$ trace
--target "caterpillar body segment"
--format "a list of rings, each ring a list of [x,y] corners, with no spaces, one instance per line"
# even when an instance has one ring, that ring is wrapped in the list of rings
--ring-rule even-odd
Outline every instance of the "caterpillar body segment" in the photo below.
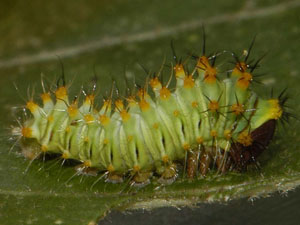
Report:
[[[222,80],[221,75],[209,58],[204,55],[197,59],[196,65],[191,75],[186,71],[183,64],[178,61],[174,67],[174,72],[176,80],[176,89],[172,91],[155,76],[150,79],[149,84],[154,93],[154,98],[147,93],[146,88],[141,88],[135,96],[126,96],[125,101],[118,99],[114,103],[110,97],[99,110],[94,107],[94,94],[86,95],[85,99],[80,106],[78,100],[70,101],[68,95],[68,88],[64,85],[58,86],[55,92],[55,102],[50,94],[46,92],[41,95],[43,102],[43,107],[32,101],[28,101],[26,106],[33,116],[30,120],[24,122],[21,133],[23,145],[32,154],[26,154],[30,159],[43,154],[59,154],[64,159],[73,159],[81,163],[83,168],[94,168],[107,175],[108,179],[113,182],[121,182],[126,174],[130,173],[134,182],[139,184],[148,183],[153,173],[158,174],[161,182],[171,182],[177,177],[177,166],[180,162],[186,166],[188,177],[192,178],[199,173],[204,176],[211,168],[215,168],[222,173],[232,169],[243,170],[249,163],[253,162],[268,145],[273,135],[276,125],[276,120],[280,119],[284,112],[280,100],[275,98],[267,100],[261,98],[251,91],[252,72],[246,62],[237,62],[229,77]],[[30,143],[33,139],[35,144],[30,151]]]

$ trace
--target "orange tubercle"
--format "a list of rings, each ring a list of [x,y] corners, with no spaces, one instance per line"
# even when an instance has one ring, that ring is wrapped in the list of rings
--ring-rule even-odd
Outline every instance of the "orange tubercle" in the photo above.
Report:
[[[215,68],[211,67],[209,68],[207,68],[205,72],[204,78],[204,82],[206,83],[210,83],[211,84],[216,82],[216,76],[217,72]]]
[[[49,122],[52,122],[54,119],[53,115],[49,115],[47,119]]]
[[[148,110],[150,107],[149,103],[144,99],[141,99],[140,103],[139,101],[139,106],[140,108],[143,112]]]
[[[206,56],[202,56],[198,59],[197,66],[197,67],[203,70],[205,70],[209,67],[211,67],[211,66],[207,57]]]
[[[179,114],[179,111],[178,110],[175,110],[174,109],[173,114],[176,118]]]
[[[159,77],[155,77],[150,80],[150,85],[153,89],[157,89],[161,88],[161,83],[159,79],[157,78]]]
[[[158,129],[159,128],[159,124],[158,123],[154,123],[153,126],[154,129]]]
[[[106,99],[108,100],[104,100],[103,105],[101,109],[102,111],[104,108],[105,112],[106,110],[110,110],[111,109],[111,105],[112,103],[111,99]]]
[[[115,170],[112,164],[109,164],[108,168],[107,166],[107,171],[112,172],[116,171]]]
[[[77,105],[78,104],[75,103],[71,104],[68,108],[68,112],[70,117],[73,118],[77,116],[78,114],[78,110]]]
[[[138,105],[137,104],[137,100],[136,102],[135,96],[128,96],[130,97],[126,97],[128,98],[126,99],[128,103],[128,106],[131,107]]]
[[[90,160],[87,160],[83,162],[84,167],[91,167],[92,164]]]
[[[188,143],[184,143],[186,144],[183,144],[183,149],[186,151],[190,149],[190,145]]]
[[[67,96],[67,88],[64,86],[62,86],[58,88],[55,92],[56,99],[65,99]]]
[[[133,165],[133,171],[135,172],[139,172],[141,168],[140,167],[139,165],[135,165],[134,167]]]
[[[238,78],[237,85],[238,87],[245,90],[246,89],[247,89],[250,84],[252,80],[252,75],[250,73],[246,72],[245,71],[239,79]]]
[[[124,109],[124,105],[122,100],[120,99],[119,99],[115,101],[115,105],[118,110],[122,111]]]
[[[148,96],[147,92],[145,88],[141,88],[139,89],[137,94],[140,99],[144,99],[145,97],[149,97]]]
[[[44,104],[47,102],[51,101],[51,97],[50,93],[42,93],[41,96],[41,98]]]
[[[70,126],[67,126],[65,130],[66,133],[69,133],[71,130]]]
[[[231,110],[235,115],[239,115],[241,114],[245,111],[244,106],[245,105],[241,104],[237,103],[238,104],[234,104],[231,106]]]
[[[215,130],[211,130],[210,135],[215,138],[216,136],[217,138],[217,131]]]
[[[162,87],[160,91],[160,98],[164,100],[168,100],[171,94],[170,90],[166,87]]]
[[[88,104],[93,105],[95,97],[95,95],[91,94],[89,95],[87,95],[85,99],[85,104]]]
[[[162,158],[162,160],[165,164],[166,163],[170,160],[169,159],[168,155],[164,155]]]
[[[198,102],[197,101],[193,101],[191,105],[192,105],[193,108],[197,108],[198,106]]]
[[[197,67],[204,71],[205,71],[204,76],[204,82],[207,83],[215,83],[216,81],[217,72],[216,68],[211,66],[209,62],[209,59],[205,56],[201,56],[198,61],[197,63]]]
[[[28,127],[23,127],[21,133],[22,131],[22,136],[26,138],[31,138],[32,136],[32,129]]]
[[[239,134],[238,138],[238,142],[245,146],[250,146],[252,144],[253,140],[251,136],[247,131],[243,131],[243,132]]]
[[[41,148],[42,153],[43,152],[47,152],[48,148],[47,145],[42,145]]]
[[[109,124],[110,120],[111,119],[107,116],[103,114],[104,115],[100,115],[99,118],[100,123],[104,126]]]
[[[84,142],[87,143],[89,142],[89,137],[87,136],[84,137]]]
[[[103,142],[105,145],[109,143],[109,139],[105,138]]]
[[[86,114],[85,116],[84,114],[84,119],[86,122],[87,123],[93,123],[95,121],[94,117],[90,114]]]
[[[69,152],[65,151],[64,151],[61,157],[64,159],[68,159],[70,155]]]
[[[128,143],[129,142],[133,140],[133,136],[132,135],[128,135],[127,138]]]
[[[271,118],[277,120],[282,116],[283,111],[279,103],[279,100],[277,99],[271,99],[267,101],[271,104],[270,115]]]
[[[130,115],[124,108],[120,113],[120,115],[123,121],[124,122],[128,121],[130,119]]]
[[[244,62],[238,62],[234,68],[232,72],[233,75],[238,76],[242,76],[244,72],[245,72],[247,68],[247,64]]]
[[[195,82],[192,75],[187,75],[189,76],[185,76],[184,79],[184,88],[193,88],[195,84]]]
[[[224,136],[226,140],[230,140],[232,136],[232,134],[230,130],[226,129],[225,131],[224,129]]]
[[[203,142],[203,138],[201,137],[197,137],[196,141],[197,141],[198,144],[202,144]]]
[[[184,78],[185,76],[185,72],[183,66],[183,64],[176,64],[173,69],[174,69],[176,78]]]
[[[28,101],[26,104],[26,108],[30,110],[31,113],[33,113],[37,110],[38,106],[37,104],[32,101]]]
[[[215,112],[219,109],[219,105],[218,101],[213,100],[209,102],[208,108],[211,112]]]

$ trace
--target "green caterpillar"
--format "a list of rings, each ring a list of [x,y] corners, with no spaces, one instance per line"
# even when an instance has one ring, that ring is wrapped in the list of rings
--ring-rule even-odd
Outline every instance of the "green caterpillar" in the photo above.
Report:
[[[61,158],[77,160],[84,171],[92,168],[104,173],[108,180],[112,182],[122,182],[125,175],[131,174],[132,181],[137,184],[146,184],[153,173],[157,174],[162,182],[172,182],[177,176],[177,164],[184,164],[188,177],[193,178],[199,172],[203,177],[211,167],[223,172],[230,170],[243,170],[250,163],[268,146],[276,127],[276,120],[280,119],[284,114],[282,97],[265,100],[259,97],[249,89],[253,80],[252,73],[258,62],[253,67],[247,63],[248,53],[243,61],[237,60],[235,65],[227,79],[220,80],[220,74],[214,64],[216,56],[208,57],[204,54],[196,59],[196,64],[192,72],[188,73],[183,63],[177,60],[172,71],[176,79],[176,89],[172,91],[160,81],[159,72],[147,81],[145,87],[138,90],[137,94],[126,96],[125,100],[108,98],[98,111],[94,106],[94,92],[87,95],[80,107],[77,99],[70,101],[68,95],[68,87],[64,84],[57,86],[54,102],[50,92],[45,91],[41,96],[43,103],[42,107],[32,100],[27,101],[26,106],[33,116],[31,120],[25,121],[20,132],[24,154],[30,159],[34,159],[44,154],[59,154]],[[151,97],[148,91],[148,84],[152,89],[155,97]]]

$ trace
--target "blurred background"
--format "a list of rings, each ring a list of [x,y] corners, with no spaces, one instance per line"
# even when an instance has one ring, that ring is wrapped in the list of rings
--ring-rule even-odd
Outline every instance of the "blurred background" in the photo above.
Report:
[[[47,181],[39,186],[46,174],[29,171],[26,175],[22,174],[28,163],[19,155],[6,153],[11,146],[9,130],[15,108],[24,105],[24,99],[28,98],[27,90],[35,89],[36,93],[40,93],[41,73],[50,87],[61,74],[60,58],[63,63],[67,80],[72,83],[71,93],[77,92],[82,85],[90,85],[92,77],[97,74],[99,86],[99,101],[110,89],[112,80],[116,80],[117,85],[123,94],[125,85],[124,76],[136,83],[143,84],[146,76],[140,64],[153,71],[158,71],[165,57],[167,63],[171,61],[170,41],[174,41],[177,54],[187,58],[188,53],[201,54],[202,36],[202,25],[205,26],[207,37],[207,53],[213,53],[225,49],[241,54],[243,50],[248,48],[254,36],[257,35],[252,57],[256,59],[268,52],[262,63],[260,73],[265,74],[260,80],[264,86],[257,85],[254,89],[263,96],[269,95],[271,88],[277,93],[287,87],[291,98],[290,104],[296,114],[299,113],[300,75],[300,0],[218,0],[214,1],[194,0],[154,0],[150,1],[134,0],[126,1],[118,0],[86,1],[82,0],[46,1],[32,0],[28,1],[0,0],[0,114],[1,118],[0,187],[0,224],[85,224],[89,221],[102,215],[105,210],[97,207],[105,199],[94,203],[90,194],[86,203],[79,197],[84,195],[85,191],[69,188],[66,195],[76,196],[72,201],[59,195],[57,200],[51,191],[55,182]],[[226,204],[200,204],[194,209],[184,208],[180,210],[173,208],[156,209],[150,212],[139,210],[124,214],[114,210],[99,224],[299,224],[300,189],[286,194],[275,194],[270,197],[251,201],[245,199],[235,200]],[[294,175],[294,187],[298,181],[300,168],[299,161],[299,124],[293,122],[277,135],[284,141],[272,145],[284,162],[269,166],[278,170],[285,167],[282,173]],[[46,194],[39,190],[49,190]],[[40,166],[32,166],[38,170]],[[14,88],[14,82],[19,89]],[[220,65],[225,63],[217,61]]]

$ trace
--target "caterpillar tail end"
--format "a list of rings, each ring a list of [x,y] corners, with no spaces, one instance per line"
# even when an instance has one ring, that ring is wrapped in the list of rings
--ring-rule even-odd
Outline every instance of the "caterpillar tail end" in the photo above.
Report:
[[[21,148],[23,156],[28,159],[31,160],[33,160],[39,157],[42,151],[41,152],[42,147],[35,138],[30,138],[22,137],[20,143]]]
[[[42,146],[39,144],[37,139],[32,137],[33,132],[31,128],[29,127],[22,127],[24,128],[16,127],[12,127],[11,132],[12,136],[15,137],[16,137],[17,141],[21,148],[23,156],[28,159],[31,160],[38,158],[42,151]]]

